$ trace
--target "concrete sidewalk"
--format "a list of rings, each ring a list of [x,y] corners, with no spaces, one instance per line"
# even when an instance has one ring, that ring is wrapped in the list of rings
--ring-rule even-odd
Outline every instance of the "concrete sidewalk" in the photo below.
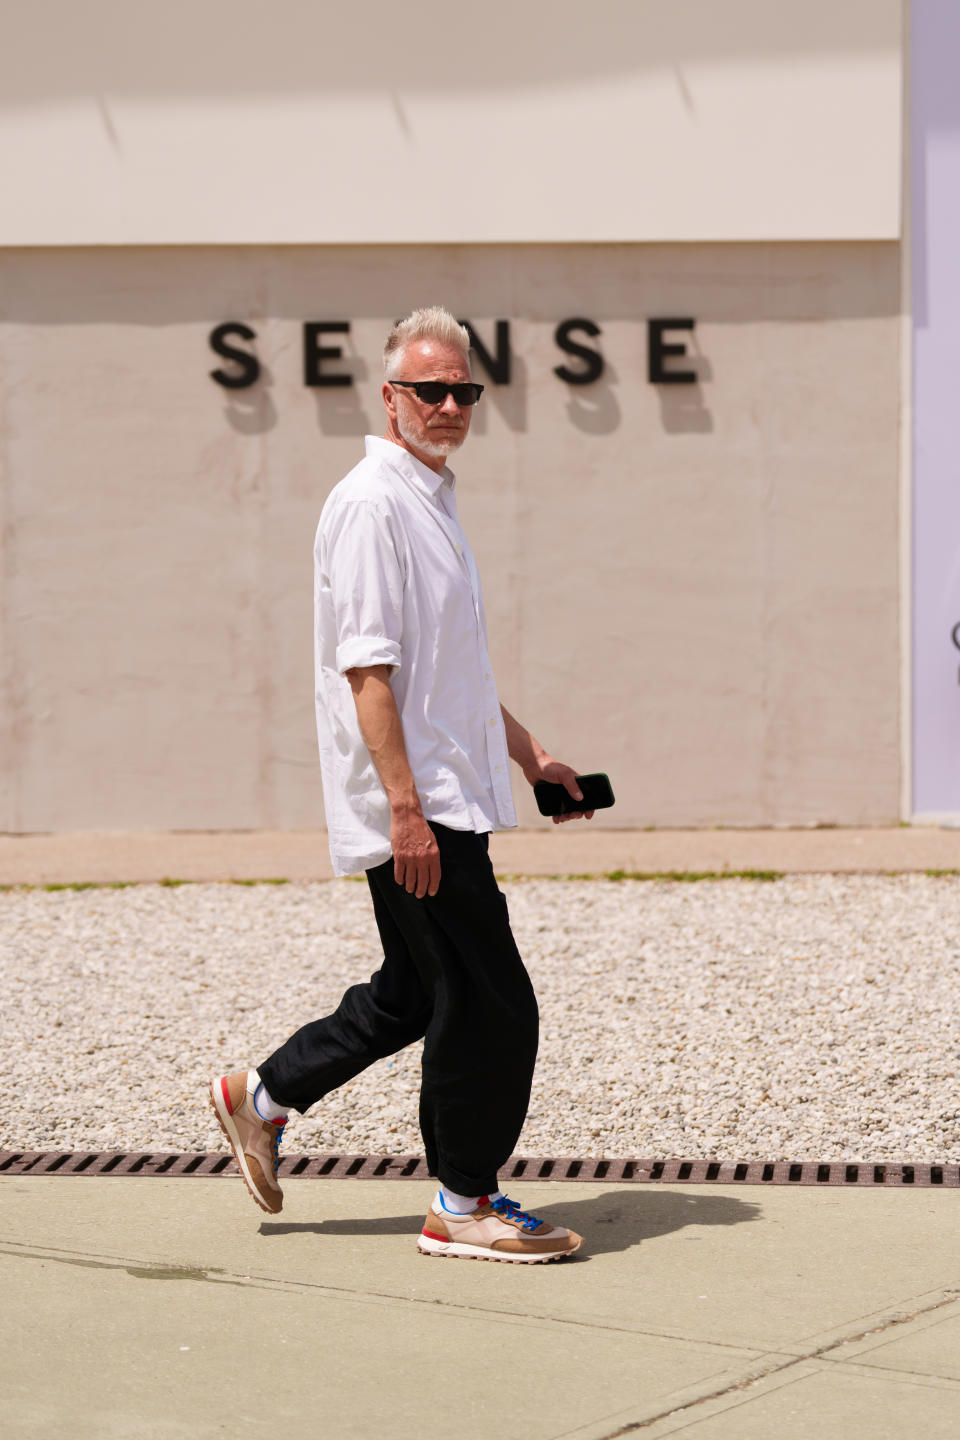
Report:
[[[849,873],[960,870],[960,831],[929,827],[906,827],[853,829],[679,830],[621,831],[597,828],[578,821],[539,830],[501,832],[492,837],[491,852],[497,873],[527,875],[601,874],[617,871],[649,873],[760,870]],[[0,836],[0,884],[60,884],[163,880],[330,879],[331,873],[326,832],[259,831]]]
[[[691,1440],[841,1440],[912,1436],[954,1440],[960,1403],[960,1194],[934,1190],[834,1190],[535,1183],[516,1193],[523,1204],[583,1232],[587,1249],[569,1261],[532,1267],[427,1259],[414,1249],[430,1189],[412,1181],[286,1181],[287,1207],[276,1220],[257,1212],[238,1179],[2,1178],[3,1433],[19,1440],[255,1436],[300,1440],[395,1437],[399,1440],[607,1440],[619,1435],[690,1435]]]
[[[431,1189],[413,1181],[287,1180],[285,1212],[274,1220],[257,1211],[238,1179],[110,1178],[0,1177],[0,1282],[4,1299],[0,1346],[3,1433],[19,1440],[198,1440],[249,1435],[287,1440],[451,1440],[612,1440],[619,1436],[690,1436],[692,1440],[900,1440],[903,1435],[952,1440],[960,1428],[960,1193],[952,1190],[530,1183],[515,1190],[522,1204],[585,1235],[585,1251],[563,1263],[529,1267],[432,1260],[414,1248]],[[866,872],[960,868],[960,833],[940,830],[618,832],[572,827],[494,837],[497,871],[514,874],[753,870]],[[0,837],[0,884],[162,879],[327,878],[326,836],[261,834]]]

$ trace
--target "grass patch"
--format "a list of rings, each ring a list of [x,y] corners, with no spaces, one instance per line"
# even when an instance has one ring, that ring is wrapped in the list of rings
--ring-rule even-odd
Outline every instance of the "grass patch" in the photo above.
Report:
[[[118,890],[156,883],[166,888],[177,888],[182,886],[205,883],[222,883],[247,886],[270,885],[276,886],[291,883],[287,877],[266,877],[250,879],[232,879],[225,881],[201,881],[170,877],[164,877],[158,881],[120,881],[21,883],[0,883],[0,893],[41,891],[47,893],[67,891],[78,892],[105,889]]]
[[[113,882],[75,882],[47,883],[40,885],[26,885],[15,888],[30,889],[39,889],[45,892],[72,891],[84,891],[103,888],[116,889],[127,888],[137,882],[111,881]]]
[[[607,872],[548,874],[539,875],[498,873],[496,880],[511,883],[535,880],[568,881],[670,881],[685,883],[731,879],[743,879],[761,882],[771,882],[785,878],[785,873],[773,870],[753,869],[696,872],[692,871],[665,871],[647,872],[617,869]]]
[[[771,882],[784,878],[784,872],[760,869],[740,869],[742,870],[702,871],[631,872],[620,870],[605,872],[604,878],[613,881],[633,880],[638,881],[667,880],[684,883],[730,879],[741,879],[762,882]]]
[[[222,881],[203,881],[165,877],[158,882],[162,887],[173,888],[188,885],[207,883],[223,883],[240,886],[277,885],[282,885],[290,883],[287,877],[232,878]]]
[[[669,881],[684,883],[738,879],[764,883],[786,879],[786,872],[763,869],[746,869],[714,871],[630,871],[616,869],[606,872],[578,872],[539,874],[513,873],[496,873],[497,882],[520,883],[538,880],[561,882],[634,881],[640,882]],[[214,883],[248,887],[264,885],[277,886],[293,883],[286,877],[235,878],[224,881],[201,881],[172,877],[164,877],[158,881],[101,881],[33,883],[0,883],[0,893],[40,891],[50,893],[71,891],[76,892],[105,889],[118,890],[156,883],[165,888],[177,888],[188,885]],[[922,871],[885,871],[880,873],[891,878],[920,873],[932,878],[960,878],[960,868],[929,868]],[[341,877],[341,881],[365,884],[366,876],[362,874]],[[325,883],[318,879],[307,883]]]
[[[235,885],[251,886],[264,885],[284,885],[290,883],[287,877],[262,877],[264,878],[244,879],[234,879],[228,882]]]

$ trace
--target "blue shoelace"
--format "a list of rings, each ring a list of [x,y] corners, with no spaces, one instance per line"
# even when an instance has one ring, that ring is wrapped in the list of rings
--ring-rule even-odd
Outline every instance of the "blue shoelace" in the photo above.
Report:
[[[506,1196],[501,1196],[490,1204],[493,1211],[504,1218],[519,1224],[526,1230],[536,1229],[541,1223],[537,1217],[521,1210],[519,1204],[510,1200]]]
[[[279,1162],[279,1146],[284,1136],[286,1121],[284,1124],[278,1128],[272,1144],[273,1171],[275,1178],[278,1172]]]

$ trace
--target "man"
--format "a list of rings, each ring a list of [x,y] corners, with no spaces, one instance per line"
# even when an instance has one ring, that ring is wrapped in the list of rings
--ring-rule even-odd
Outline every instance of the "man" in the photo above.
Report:
[[[458,520],[449,456],[465,439],[482,386],[471,382],[468,334],[447,311],[438,307],[414,312],[390,331],[384,351],[386,437],[366,439],[366,457],[334,489],[323,508],[315,548],[316,698],[321,767],[332,857],[337,876],[366,872],[384,952],[383,964],[369,982],[348,988],[334,1014],[307,1024],[255,1070],[218,1077],[210,1083],[213,1106],[254,1200],[272,1214],[283,1206],[277,1175],[277,1148],[290,1107],[302,1112],[374,1061],[424,1038],[420,1121],[430,1173],[441,1182],[417,1243],[423,1253],[530,1263],[560,1258],[580,1248],[580,1236],[527,1215],[498,1191],[497,1170],[512,1153],[526,1115],[537,1044],[537,1006],[488,857],[488,832],[516,825],[509,780],[509,757],[519,764],[528,782],[558,781],[579,801],[574,769],[552,759],[526,729],[499,704],[488,656],[485,619],[476,565]]]

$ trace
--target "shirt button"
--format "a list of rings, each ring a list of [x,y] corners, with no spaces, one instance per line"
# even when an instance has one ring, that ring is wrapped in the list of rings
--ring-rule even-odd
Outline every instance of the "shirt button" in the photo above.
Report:
[[[495,726],[496,722],[495,718],[491,718],[489,721],[489,725],[492,727]]]

